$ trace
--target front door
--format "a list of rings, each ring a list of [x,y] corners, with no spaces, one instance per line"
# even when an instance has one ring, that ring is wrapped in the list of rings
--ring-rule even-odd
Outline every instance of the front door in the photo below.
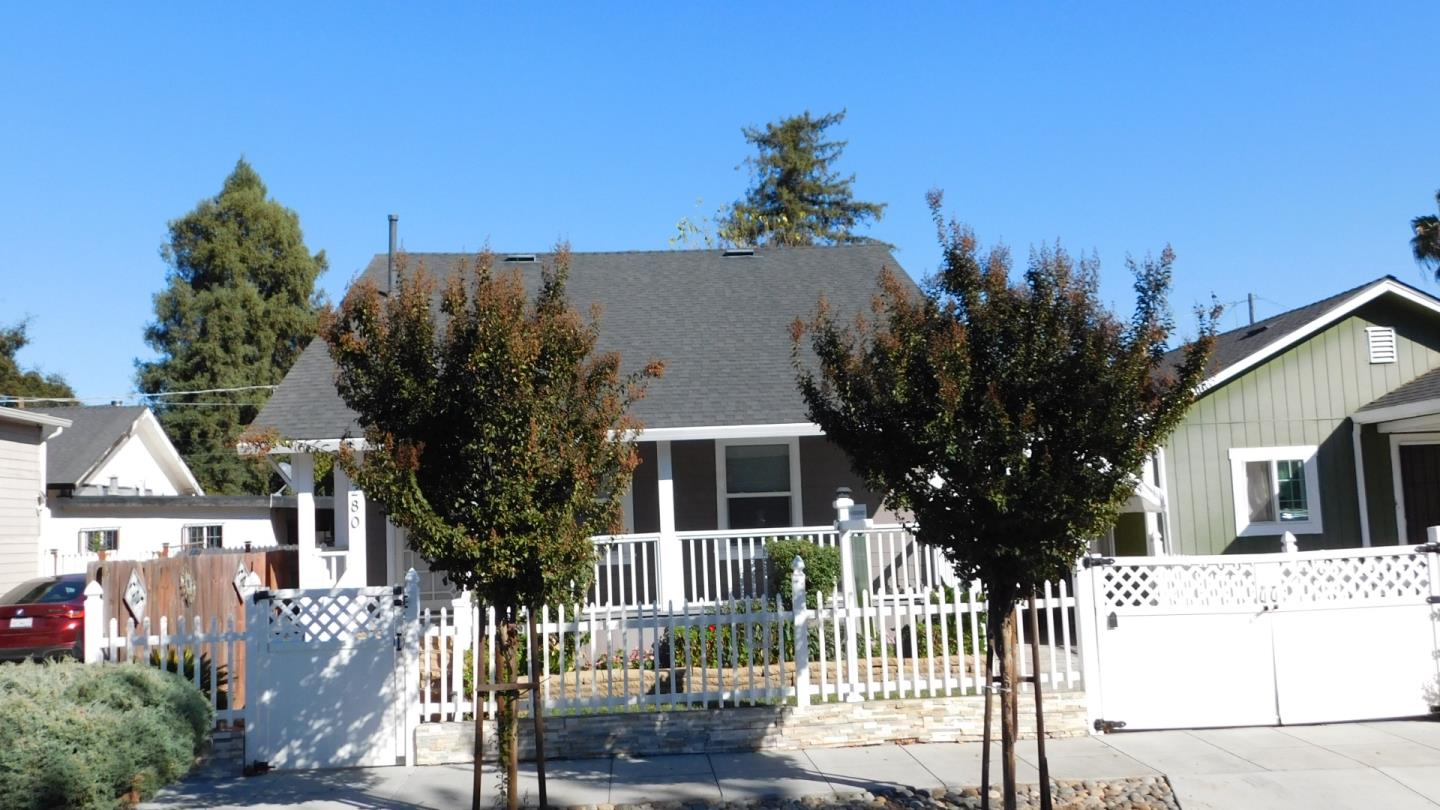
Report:
[[[1405,526],[1405,544],[1426,543],[1427,527],[1440,525],[1440,444],[1400,444],[1398,448]]]

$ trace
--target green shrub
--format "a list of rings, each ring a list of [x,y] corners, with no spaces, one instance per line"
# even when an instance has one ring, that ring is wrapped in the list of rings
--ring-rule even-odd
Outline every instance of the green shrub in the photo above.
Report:
[[[771,589],[782,596],[786,607],[790,606],[792,597],[791,580],[792,572],[791,565],[797,555],[805,562],[807,600],[811,607],[818,607],[820,598],[833,592],[841,575],[841,556],[838,548],[821,546],[804,539],[789,540],[773,540],[766,544],[765,549],[770,562]]]
[[[206,697],[179,676],[143,665],[86,665],[75,662],[20,663],[0,668],[0,792],[5,810],[40,810],[44,808],[117,808],[125,806],[125,796],[133,792],[143,798],[189,771],[204,746],[214,720]]]

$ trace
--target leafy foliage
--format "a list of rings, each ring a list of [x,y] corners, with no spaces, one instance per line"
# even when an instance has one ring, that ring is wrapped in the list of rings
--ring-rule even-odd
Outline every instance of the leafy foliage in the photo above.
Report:
[[[766,554],[770,561],[771,591],[781,595],[784,605],[788,607],[792,599],[792,573],[791,564],[798,555],[805,563],[807,603],[813,606],[819,606],[819,599],[833,592],[841,577],[841,554],[838,548],[821,546],[804,539],[790,540],[772,540],[765,545]]]
[[[177,676],[144,666],[119,665],[89,666],[74,662],[38,664],[28,663],[0,667],[0,791],[5,807],[17,810],[58,808],[117,808],[129,805],[124,797],[132,792],[142,798],[188,772],[207,740],[213,719],[208,703],[195,688]]]
[[[1065,575],[1093,537],[1107,528],[1134,487],[1134,473],[1181,419],[1205,373],[1217,312],[1200,313],[1200,335],[1171,367],[1164,346],[1173,328],[1165,301],[1175,256],[1168,247],[1158,258],[1129,263],[1135,275],[1136,308],[1128,325],[1110,314],[1099,301],[1096,261],[1075,261],[1060,247],[1034,250],[1022,279],[1012,285],[1010,254],[1002,247],[982,255],[971,231],[942,217],[938,192],[929,200],[940,235],[944,263],[918,300],[886,269],[871,317],[850,326],[840,324],[822,301],[811,321],[795,323],[793,354],[798,380],[812,419],[846,452],[872,488],[916,521],[918,540],[941,547],[962,579],[983,578],[996,611],[1033,585]],[[819,362],[818,375],[810,370],[800,350],[806,334]]]
[[[498,611],[496,678],[503,683],[518,679],[518,608],[580,602],[592,577],[595,552],[590,536],[620,530],[620,503],[638,459],[633,438],[640,425],[626,412],[664,368],[657,360],[623,377],[618,353],[597,353],[598,311],[586,322],[565,298],[570,250],[563,243],[542,270],[537,297],[529,301],[520,273],[496,274],[488,251],[465,263],[441,290],[435,318],[435,284],[421,265],[411,274],[400,256],[396,288],[384,297],[368,281],[355,285],[322,331],[338,368],[337,386],[344,400],[358,415],[372,451],[340,459],[355,480],[386,509],[392,521],[407,530],[409,546],[452,581]],[[502,695],[498,719],[501,757],[514,772],[516,711],[513,695]],[[511,806],[518,800],[518,785],[506,779]]]
[[[155,320],[145,328],[146,343],[160,355],[155,361],[137,362],[137,384],[144,393],[278,384],[317,329],[320,299],[314,285],[327,266],[324,251],[312,255],[306,247],[297,214],[270,198],[261,177],[242,158],[225,181],[218,196],[201,201],[193,211],[169,223],[169,238],[161,252],[170,267],[166,289],[154,296]],[[234,451],[236,440],[269,396],[264,389],[155,400],[154,407],[158,418],[206,491],[212,494],[264,493],[270,477],[262,459],[244,460]]]
[[[752,177],[752,186],[744,197],[719,215],[719,238],[726,243],[790,245],[842,244],[874,241],[854,233],[854,229],[868,221],[881,219],[885,204],[856,201],[853,197],[854,175],[842,176],[834,168],[847,142],[826,140],[825,130],[844,121],[844,110],[814,118],[808,111],[761,127],[747,127],[742,130],[747,142],[757,148],[757,154],[745,160]],[[684,241],[696,227],[682,219],[679,236]]]
[[[1436,277],[1440,280],[1440,216],[1432,214],[1419,216],[1412,219],[1411,224],[1414,235],[1411,240],[1412,252],[1417,262],[1436,273]],[[1436,204],[1440,207],[1440,191],[1436,192]]]
[[[229,707],[229,673],[228,666],[221,664],[214,664],[209,654],[202,653],[197,661],[194,649],[188,647],[179,652],[173,647],[168,649],[162,662],[161,651],[157,649],[151,650],[149,657],[150,666],[163,669],[168,672],[179,674],[188,684],[197,684],[196,668],[199,667],[198,681],[199,689],[207,698],[214,695],[216,708],[224,709]]]
[[[37,370],[23,370],[18,366],[17,353],[30,343],[27,333],[27,322],[22,321],[10,327],[0,327],[0,398],[10,397],[61,398],[74,397],[74,392],[61,376],[54,374],[44,374]],[[0,399],[0,404],[12,404],[4,401]]]

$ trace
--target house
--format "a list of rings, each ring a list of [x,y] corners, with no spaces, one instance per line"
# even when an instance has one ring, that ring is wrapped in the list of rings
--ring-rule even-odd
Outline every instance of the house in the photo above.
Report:
[[[272,546],[285,537],[286,501],[265,496],[207,496],[148,407],[111,405],[38,408],[24,413],[66,420],[69,426],[46,443],[43,508],[40,512],[40,543],[31,547],[32,561],[36,548],[40,557],[38,574],[80,572],[102,552],[116,557],[146,558],[193,548]]]
[[[869,517],[883,523],[895,519],[851,470],[847,458],[808,418],[791,368],[789,327],[795,318],[810,315],[823,294],[839,313],[867,312],[882,268],[887,266],[910,282],[886,246],[848,246],[571,254],[568,297],[583,312],[593,303],[602,307],[599,349],[618,351],[627,370],[655,357],[666,361],[666,374],[632,410],[645,426],[639,442],[641,463],[625,501],[625,528],[644,545],[638,565],[659,589],[696,564],[696,551],[665,553],[681,539],[722,538],[728,550],[747,537],[797,532],[799,527],[833,528],[835,490],[846,486]],[[335,451],[343,442],[359,448],[363,431],[334,388],[335,369],[322,341],[313,341],[254,420],[255,428],[276,431],[283,438],[275,453],[289,455],[291,478],[299,503],[302,587],[309,583],[377,584],[397,582],[409,567],[425,568],[337,468],[334,490],[349,519],[337,527],[336,552],[316,551],[307,537],[313,530],[306,513],[314,486],[314,454]],[[533,294],[546,254],[498,254],[497,268],[518,271]],[[409,259],[440,279],[455,274],[463,255],[412,252]],[[388,255],[373,258],[362,276],[386,290]],[[338,564],[324,557],[346,549],[345,575],[329,581]],[[446,592],[442,583],[425,586],[433,596]],[[307,568],[306,559],[324,559],[323,568]]]
[[[1423,543],[1427,526],[1440,524],[1440,299],[1389,276],[1220,335],[1199,397],[1144,475],[1158,495],[1156,509],[1122,516],[1114,533],[1115,552],[1195,554],[1279,551],[1284,532],[1294,533],[1301,549]]]
[[[67,419],[30,411],[0,407],[0,593],[7,592],[13,587],[37,574],[35,552],[39,542],[45,501],[46,443],[60,434],[71,424]]]

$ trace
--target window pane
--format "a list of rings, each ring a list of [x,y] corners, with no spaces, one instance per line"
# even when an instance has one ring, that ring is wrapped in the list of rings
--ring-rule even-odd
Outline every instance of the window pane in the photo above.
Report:
[[[790,492],[789,461],[789,445],[734,445],[726,447],[726,484],[728,493]]]
[[[1245,463],[1245,471],[1250,522],[1272,522],[1276,520],[1272,494],[1274,490],[1271,475],[1271,461],[1250,461]]]
[[[734,529],[745,529],[789,526],[791,521],[789,496],[769,497],[729,498],[728,505],[729,528]]]
[[[1278,485],[1278,504],[1281,521],[1304,521],[1309,519],[1307,496],[1304,475],[1304,463],[1300,460],[1277,460],[1276,466]]]

